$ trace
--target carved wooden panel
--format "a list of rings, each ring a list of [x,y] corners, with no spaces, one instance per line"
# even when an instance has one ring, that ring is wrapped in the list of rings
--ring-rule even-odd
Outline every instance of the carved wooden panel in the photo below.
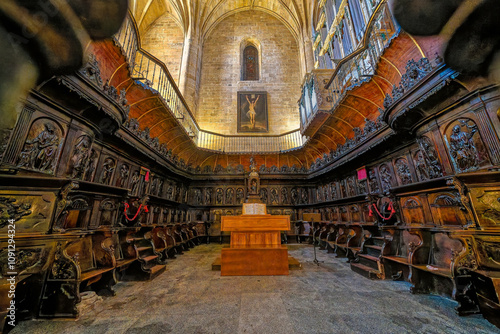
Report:
[[[92,250],[92,240],[91,236],[87,236],[74,242],[67,246],[65,250],[69,257],[71,257],[79,266],[82,272],[95,268],[95,261]]]
[[[403,220],[406,225],[425,225],[426,223],[425,219],[423,206],[419,198],[415,197],[402,197],[400,203],[401,203]]]
[[[370,208],[369,203],[363,203],[362,206],[362,213],[363,221],[368,223],[375,222],[375,216],[373,213],[370,217]]]
[[[50,228],[56,200],[56,195],[50,192],[2,190],[0,193],[0,212],[2,212],[0,219],[0,231],[7,232],[8,219],[15,219],[16,234],[25,233],[46,233]]]
[[[65,129],[57,121],[47,118],[39,118],[32,123],[29,130],[23,146],[16,161],[17,167],[25,169],[37,171],[53,175],[57,165],[64,141]]]
[[[413,155],[414,165],[418,176],[420,181],[424,181],[440,177],[444,175],[442,166],[440,160],[439,155],[435,147],[435,145],[429,137],[425,136],[422,136],[416,140],[419,146],[419,150],[416,151]]]
[[[66,211],[63,215],[64,224],[62,225],[63,229],[79,229],[86,228],[88,223],[90,219],[92,204],[90,200],[87,196],[79,195],[75,195],[70,197],[69,196],[68,205]]]
[[[466,217],[464,213],[461,209],[461,203],[459,199],[458,194],[453,192],[446,192],[442,193],[429,194],[429,201],[434,221],[437,225],[450,226],[455,226],[466,225],[467,221]]]
[[[483,267],[489,268],[495,270],[500,270],[500,235],[493,236],[479,235],[474,237],[475,242],[477,249],[479,264],[482,268]]]
[[[448,124],[444,133],[444,137],[452,163],[456,173],[463,173],[476,170],[482,167],[491,165],[489,156],[485,147],[483,140],[476,124],[472,119],[462,118]]]
[[[489,187],[485,188],[470,188],[470,197],[472,200],[472,205],[479,223],[480,227],[500,227],[500,190],[495,187]]]
[[[400,158],[396,160],[395,159],[394,166],[399,185],[407,185],[412,183],[413,179],[411,174],[410,167],[408,161],[404,158]]]
[[[382,187],[382,191],[385,192],[389,191],[392,187],[394,182],[394,180],[391,169],[390,170],[389,164],[383,164],[378,167],[381,186]]]
[[[349,217],[348,210],[346,206],[340,206],[339,209],[340,217],[340,221],[344,222],[348,222],[349,221]]]
[[[454,239],[450,238],[446,233],[434,233],[432,239],[432,244],[429,257],[429,265],[441,268],[451,268],[451,264],[455,257],[463,251],[464,247],[461,241]]]
[[[351,215],[351,221],[354,222],[361,222],[361,213],[358,205],[351,205],[349,208]]]

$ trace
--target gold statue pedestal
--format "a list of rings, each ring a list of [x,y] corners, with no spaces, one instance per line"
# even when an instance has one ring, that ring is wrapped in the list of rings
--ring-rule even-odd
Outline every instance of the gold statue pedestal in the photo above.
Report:
[[[231,231],[231,242],[229,248],[223,248],[221,252],[221,276],[274,275],[289,275],[289,269],[288,253],[286,245],[281,245],[281,231],[290,230],[290,217],[283,215],[270,215],[265,213],[266,208],[265,204],[255,203],[245,203],[243,206],[243,215],[237,216],[223,216],[222,220],[221,231]]]

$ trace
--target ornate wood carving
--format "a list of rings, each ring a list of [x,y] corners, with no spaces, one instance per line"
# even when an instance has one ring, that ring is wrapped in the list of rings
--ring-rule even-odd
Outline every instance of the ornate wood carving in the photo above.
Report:
[[[234,194],[234,189],[230,187],[226,189],[226,198],[225,203],[231,205],[233,204]]]
[[[397,175],[402,185],[406,185],[411,183],[413,182],[412,177],[407,159],[401,158],[397,160],[396,160],[395,164],[396,170]]]
[[[458,174],[475,170],[482,166],[490,164],[489,157],[484,147],[484,144],[480,135],[476,124],[471,119],[460,119],[453,122],[448,126],[448,130],[445,134],[445,142],[447,143],[449,152],[455,169]]]
[[[223,203],[224,192],[222,188],[217,188],[216,193],[216,204],[218,205],[222,205]]]
[[[49,174],[54,174],[61,145],[63,141],[63,129],[54,121],[45,118],[43,119],[39,119],[33,122],[21,153],[19,155],[17,162],[17,167],[43,172]]]
[[[392,175],[389,168],[386,164],[383,164],[379,166],[379,174],[383,192],[387,192],[391,189],[392,185]]]
[[[0,229],[8,225],[11,218],[15,221],[18,221],[24,217],[32,214],[31,205],[30,203],[17,204],[17,199],[12,197],[0,197]]]
[[[91,153],[90,148],[91,148],[92,140],[88,135],[82,135],[76,139],[69,165],[69,175],[74,179],[82,179],[85,173],[88,166],[90,154]]]

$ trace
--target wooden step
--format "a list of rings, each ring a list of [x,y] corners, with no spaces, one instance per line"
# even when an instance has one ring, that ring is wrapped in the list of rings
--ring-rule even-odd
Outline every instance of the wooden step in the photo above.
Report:
[[[148,269],[150,270],[152,275],[153,275],[165,269],[165,265],[156,265]]]
[[[381,251],[382,249],[382,247],[381,246],[371,245],[365,245],[365,247],[378,250]]]
[[[301,264],[298,260],[293,257],[289,256],[288,258],[288,262],[289,270],[298,270],[302,269],[302,265]],[[221,269],[221,257],[217,257],[213,263],[212,264],[212,271],[220,271]]]
[[[404,264],[409,264],[408,258],[407,257],[395,256],[383,256],[383,258],[388,260],[391,261]]]
[[[365,254],[356,254],[360,257],[362,257],[366,259],[374,262],[378,262],[379,260],[379,258],[371,255]]]
[[[150,255],[152,256],[142,257],[140,259],[146,262],[149,262],[153,260],[158,258],[158,256],[156,255]]]
[[[380,274],[381,274],[380,271],[374,269],[365,265],[358,263],[352,263],[351,261],[351,270],[368,278],[373,279],[378,279]]]
[[[128,238],[125,240],[129,243],[133,243],[131,242],[143,240],[145,239],[143,238],[131,237],[133,238]]]

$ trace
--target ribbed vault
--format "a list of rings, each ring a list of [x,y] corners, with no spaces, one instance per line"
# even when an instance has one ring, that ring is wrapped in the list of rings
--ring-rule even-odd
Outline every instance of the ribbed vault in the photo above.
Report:
[[[132,0],[130,6],[132,12],[137,22],[140,33],[145,32],[154,21],[163,15],[168,14],[173,16],[186,33],[190,29],[197,30],[204,39],[216,25],[226,17],[240,11],[251,10],[260,10],[269,13],[277,18],[288,27],[291,32],[297,39],[302,38],[302,34],[307,26],[309,16],[307,10],[310,0],[199,0]]]

